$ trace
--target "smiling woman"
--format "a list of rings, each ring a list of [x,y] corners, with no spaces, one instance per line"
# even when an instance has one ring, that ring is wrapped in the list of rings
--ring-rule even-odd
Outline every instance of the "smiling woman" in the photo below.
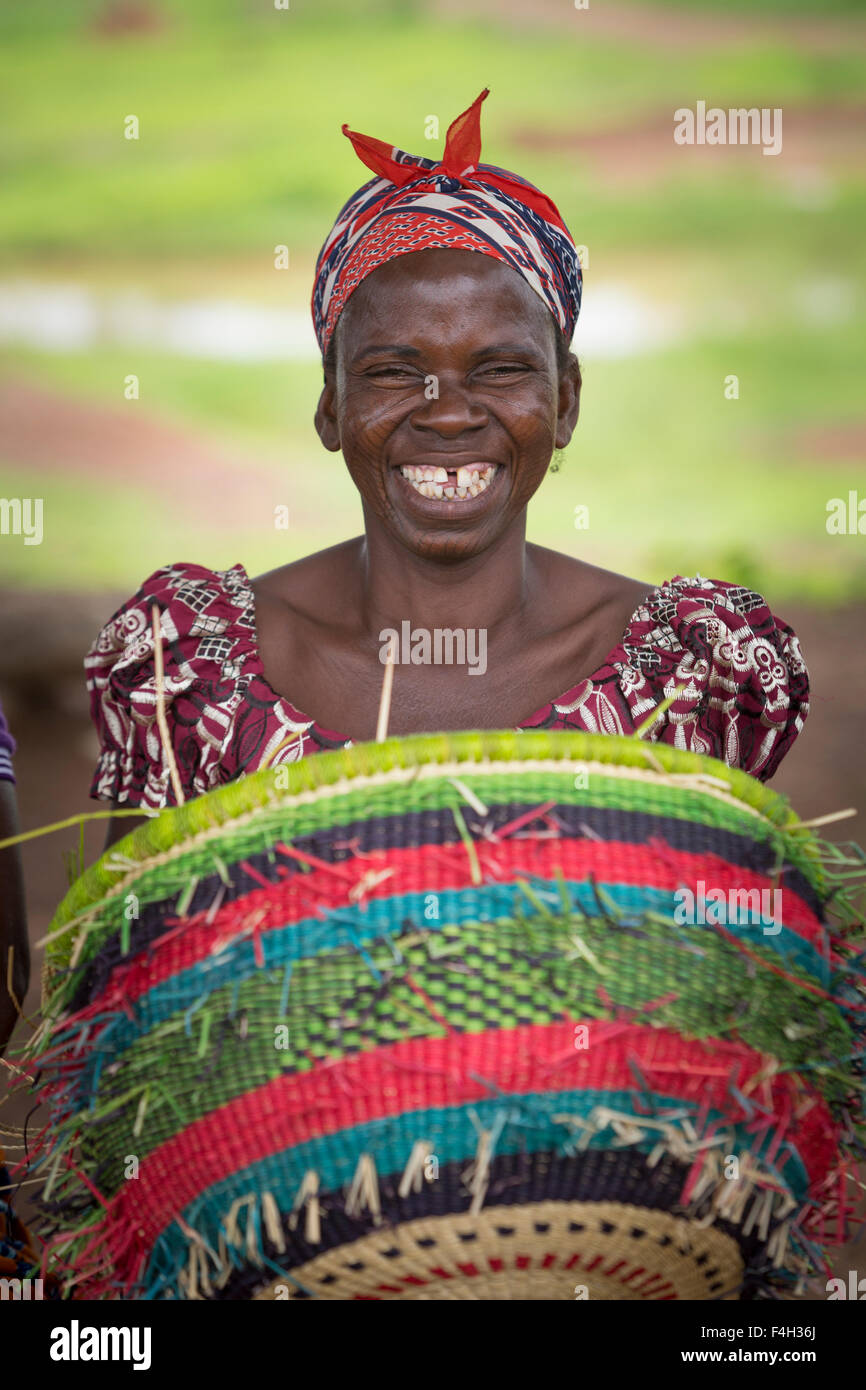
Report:
[[[486,91],[450,126],[441,163],[422,159],[342,128],[374,175],[344,206],[318,258],[312,306],[325,376],[315,422],[324,448],[341,452],[363,502],[364,535],[251,580],[241,563],[222,573],[184,562],[157,570],[102,630],[87,659],[92,708],[103,746],[91,793],[121,806],[154,810],[175,801],[170,760],[156,724],[157,684],[151,609],[159,608],[168,737],[184,796],[195,796],[260,767],[372,737],[377,726],[385,635],[409,628],[420,635],[395,676],[390,733],[514,727],[630,734],[670,697],[647,737],[719,757],[766,780],[796,738],[808,710],[808,678],[794,633],[750,590],[699,576],[653,585],[526,542],[526,512],[556,450],[568,445],[578,419],[582,375],[570,345],[581,302],[581,269],[573,241],[552,201],[524,179],[480,161],[480,107]],[[484,680],[467,680],[455,635],[484,633]],[[429,659],[431,632],[450,635],[449,658]],[[131,828],[128,818],[111,827],[109,843]]]

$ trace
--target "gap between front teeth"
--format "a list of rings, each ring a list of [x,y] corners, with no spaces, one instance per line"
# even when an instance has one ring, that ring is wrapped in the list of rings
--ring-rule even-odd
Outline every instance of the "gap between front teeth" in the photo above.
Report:
[[[443,468],[421,467],[401,467],[401,473],[419,494],[432,499],[463,499],[480,495],[489,485],[497,469],[497,465],[491,465],[481,470],[462,468],[457,470],[455,483],[450,483],[448,471]]]

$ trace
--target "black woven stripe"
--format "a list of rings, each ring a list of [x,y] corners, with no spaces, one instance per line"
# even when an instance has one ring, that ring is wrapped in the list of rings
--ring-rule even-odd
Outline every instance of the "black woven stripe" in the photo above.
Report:
[[[688,1166],[666,1155],[651,1169],[643,1152],[633,1149],[616,1150],[589,1150],[569,1157],[546,1153],[504,1155],[493,1159],[490,1166],[490,1184],[485,1197],[484,1207],[519,1207],[544,1201],[616,1202],[654,1210],[675,1211],[689,1171]],[[399,1250],[399,1238],[389,1247],[387,1230],[421,1217],[437,1217],[468,1212],[472,1199],[462,1179],[465,1163],[443,1165],[436,1179],[402,1199],[398,1194],[401,1173],[378,1178],[384,1224],[376,1226],[371,1217],[351,1218],[344,1213],[345,1195],[340,1192],[320,1193],[321,1243],[313,1246],[303,1238],[303,1217],[294,1232],[289,1229],[287,1216],[282,1223],[287,1250],[279,1254],[274,1243],[264,1242],[264,1252],[275,1264],[289,1272],[332,1249],[375,1233],[383,1237],[377,1246],[381,1254]],[[224,1287],[212,1294],[212,1301],[244,1300],[272,1282],[276,1274],[248,1265],[234,1272]],[[739,1228],[718,1220],[715,1224],[738,1242],[747,1268],[760,1262],[760,1241],[754,1236],[744,1239]],[[708,1273],[708,1297],[726,1292]],[[466,1241],[466,1261],[473,1260],[474,1241]],[[503,1242],[506,1247],[511,1228],[503,1221]],[[436,1246],[429,1247],[431,1267],[436,1264]],[[641,1230],[638,1218],[633,1229]]]
[[[733,832],[672,818],[615,809],[557,805],[553,812],[565,839],[593,838],[642,845],[656,838],[672,849],[695,853],[712,853],[729,864],[757,873],[769,874],[775,871],[776,861],[773,847]],[[355,821],[292,839],[293,848],[330,863],[351,862],[354,853],[342,843],[353,840],[361,853],[406,845],[406,814]],[[225,885],[217,874],[201,878],[187,908],[188,915],[207,910],[221,891],[223,905],[261,888],[261,884],[236,862],[230,866],[231,885]],[[120,938],[118,933],[105,941],[84,975],[70,1007],[74,1010],[84,1007],[105,988],[111,971],[122,959]],[[176,898],[143,905],[130,934],[130,951],[136,953],[161,936],[176,913]],[[457,838],[454,818],[449,808],[416,812],[409,819],[414,844],[450,844]],[[464,805],[463,816],[472,837],[480,839],[482,824],[494,830],[537,808],[537,804],[512,804],[490,807],[488,817],[483,819]],[[799,869],[785,861],[781,883],[785,891],[795,894],[819,917],[822,909],[818,895]],[[257,873],[270,880],[274,877],[272,855],[260,852],[245,860]],[[291,874],[304,871],[296,862],[279,854],[274,857]]]

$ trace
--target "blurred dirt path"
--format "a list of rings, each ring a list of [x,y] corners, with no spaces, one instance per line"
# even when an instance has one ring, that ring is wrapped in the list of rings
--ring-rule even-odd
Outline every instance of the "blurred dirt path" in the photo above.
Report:
[[[528,150],[572,156],[585,156],[593,160],[593,176],[611,185],[649,185],[670,171],[706,173],[710,159],[713,167],[747,169],[758,164],[760,174],[793,186],[807,206],[824,204],[828,175],[843,175],[861,167],[866,160],[866,105],[784,106],[781,125],[783,159],[764,155],[758,144],[677,145],[673,138],[673,108],[642,113],[600,130],[585,130],[554,120],[510,130],[512,141]]]
[[[116,406],[72,398],[21,379],[0,381],[0,437],[4,460],[11,468],[31,465],[71,478],[103,479],[149,493],[155,505],[190,515],[198,526],[239,527],[273,526],[274,507],[285,500],[278,465],[271,467],[254,458],[239,459],[204,429],[189,429],[161,418],[141,402],[132,400]]]
[[[866,40],[866,20],[861,16],[821,15],[819,5],[814,15],[789,16],[785,14],[756,16],[743,11],[726,12],[721,4],[715,11],[698,11],[676,6],[611,3],[601,0],[589,0],[588,8],[579,8],[568,0],[472,0],[471,17],[487,18],[518,28],[555,28],[594,38],[605,38],[665,49],[687,49],[766,41],[811,51],[817,49],[830,51]],[[442,18],[466,17],[466,5],[460,0],[430,0],[429,13]]]

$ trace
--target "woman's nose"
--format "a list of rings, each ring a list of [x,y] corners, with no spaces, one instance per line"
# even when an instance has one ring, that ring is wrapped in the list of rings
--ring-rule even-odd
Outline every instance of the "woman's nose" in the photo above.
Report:
[[[412,414],[412,423],[420,429],[430,430],[445,437],[454,437],[466,430],[483,428],[488,422],[488,412],[482,404],[473,398],[471,391],[455,383],[446,383],[433,375],[426,379],[423,398]]]

